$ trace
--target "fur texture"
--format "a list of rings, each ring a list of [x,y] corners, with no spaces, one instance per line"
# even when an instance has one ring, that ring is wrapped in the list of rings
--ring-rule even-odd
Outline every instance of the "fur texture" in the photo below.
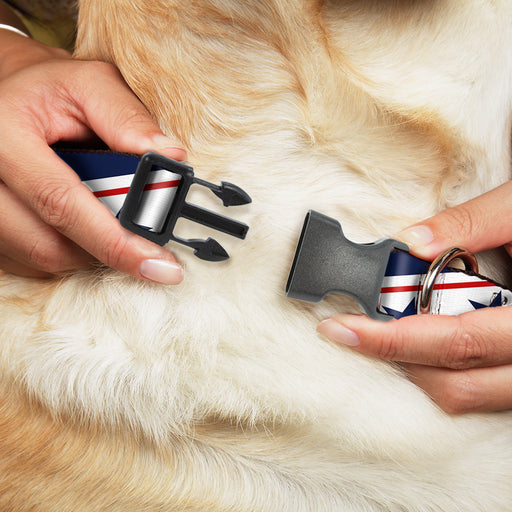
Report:
[[[220,264],[204,263],[176,245],[169,247],[186,267],[186,278],[180,286],[168,287],[144,283],[106,269],[78,273],[50,283],[4,275],[0,280],[0,509],[4,511],[202,511],[349,512],[507,511],[512,500],[512,413],[450,416],[440,411],[424,393],[407,380],[398,366],[333,346],[314,332],[317,322],[335,312],[358,310],[350,300],[337,296],[314,306],[285,299],[284,287],[305,212],[311,207],[340,220],[348,237],[360,242],[391,235],[407,225],[496,186],[510,176],[510,117],[512,93],[512,5],[507,1],[430,1],[196,0],[188,3],[169,0],[81,0],[77,57],[113,62],[165,131],[184,142],[197,175],[212,181],[233,181],[249,192],[254,203],[237,209],[237,217],[251,226],[246,242],[219,237],[232,259]],[[215,210],[216,201],[196,190],[200,203]],[[207,234],[200,226],[186,225],[186,236]]]

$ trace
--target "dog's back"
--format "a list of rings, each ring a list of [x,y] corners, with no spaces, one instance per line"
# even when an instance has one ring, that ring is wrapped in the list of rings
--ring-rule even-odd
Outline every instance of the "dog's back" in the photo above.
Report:
[[[81,1],[78,57],[115,62],[130,85],[167,132],[184,141],[196,174],[211,181],[230,180],[251,193],[253,204],[238,208],[238,217],[251,227],[245,242],[221,238],[232,258],[226,263],[207,264],[175,245],[168,246],[187,268],[184,284],[167,288],[137,281],[105,269],[79,273],[57,282],[42,282],[2,276],[0,479],[0,509],[16,511],[31,510],[348,511],[508,510],[512,495],[512,418],[511,414],[447,416],[404,376],[399,367],[332,346],[314,333],[317,322],[335,311],[356,309],[353,301],[337,297],[313,306],[284,298],[284,287],[305,212],[311,208],[340,219],[349,238],[363,242],[390,235],[410,223],[497,185],[508,178],[512,60],[510,54],[512,6],[505,2],[349,2],[204,0],[185,4],[168,0],[128,2]],[[183,223],[185,234],[204,238],[205,229]],[[216,202],[194,190],[200,204],[214,208]]]

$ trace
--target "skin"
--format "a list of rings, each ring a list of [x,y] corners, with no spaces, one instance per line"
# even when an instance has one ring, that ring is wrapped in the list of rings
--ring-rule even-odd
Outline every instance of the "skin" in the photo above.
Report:
[[[0,35],[0,131],[2,138],[0,153],[0,269],[26,276],[44,277],[89,266],[97,261],[136,277],[175,285],[183,279],[182,268],[169,251],[127,231],[81,182],[76,174],[54,154],[49,145],[61,140],[86,141],[99,137],[114,151],[142,154],[147,151],[155,151],[177,160],[185,160],[186,154],[179,143],[166,137],[141,103],[129,89],[116,69],[109,64],[73,60],[68,52],[48,46],[13,32],[1,29]],[[12,18],[3,17],[0,10],[0,23],[8,23]]]
[[[472,412],[505,410],[512,408],[512,308],[504,307],[478,309],[458,316],[416,315],[386,322],[374,321],[363,315],[337,315],[322,322],[318,327],[318,331],[332,340],[365,354],[389,360],[402,362],[411,380],[427,392],[442,409],[453,414]],[[408,244],[414,254],[427,260],[433,260],[438,254],[451,247],[463,247],[474,253],[503,245],[511,256],[512,227],[509,220],[512,216],[512,181],[464,204],[447,210],[401,232],[395,237]]]

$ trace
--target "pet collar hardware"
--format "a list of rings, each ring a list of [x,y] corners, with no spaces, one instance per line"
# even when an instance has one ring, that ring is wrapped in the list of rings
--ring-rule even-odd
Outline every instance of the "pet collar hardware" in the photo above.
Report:
[[[172,233],[179,216],[244,240],[248,230],[248,226],[232,219],[207,210],[186,202],[186,196],[192,184],[196,184],[207,187],[218,197],[222,200],[224,206],[243,205],[251,202],[250,198],[242,189],[230,183],[223,182],[218,186],[194,177],[193,168],[154,153],[146,153],[141,159],[119,217],[121,224],[127,229],[156,243],[163,245],[171,240],[194,249],[194,254],[200,258],[211,261],[221,261],[230,257],[217,241],[211,238],[204,240],[179,238]],[[150,172],[163,169],[170,172],[176,183],[176,190],[173,196],[167,215],[158,229],[145,225],[141,219],[140,209],[147,200],[144,196],[146,185],[150,182]]]
[[[420,313],[433,313],[454,315],[484,307],[496,307],[512,302],[512,291],[478,274],[474,256],[461,249],[451,249],[441,254],[432,264],[411,255],[406,245],[395,240],[385,239],[369,244],[356,244],[346,239],[338,221],[314,211],[309,211],[306,217],[286,286],[286,293],[288,297],[317,303],[330,293],[341,293],[353,297],[370,317],[380,320],[387,320]],[[457,257],[464,260],[466,267],[465,271],[445,267]]]
[[[417,311],[420,314],[428,314],[430,310],[435,283],[441,272],[447,267],[449,263],[455,259],[461,259],[464,263],[466,271],[478,274],[478,264],[474,255],[466,250],[459,248],[451,248],[439,255],[431,264],[425,277],[418,300]]]
[[[140,158],[130,155],[103,152],[58,151],[58,155],[77,172],[83,182],[119,219],[123,227],[160,245],[164,245],[171,240],[193,249],[196,256],[207,261],[221,261],[230,257],[223,248],[215,239],[184,239],[174,235],[173,231],[178,219],[182,217],[244,240],[248,230],[248,226],[235,220],[186,202],[186,196],[192,184],[206,187],[222,200],[223,206],[233,206],[251,203],[251,198],[241,189],[234,184],[223,182],[218,186],[195,177],[191,167],[154,153],[147,153]]]
[[[286,296],[293,298],[317,303],[330,293],[343,293],[356,299],[366,313],[375,319],[388,319],[392,317],[378,311],[380,288],[385,272],[390,252],[394,249],[409,250],[405,244],[392,240],[383,240],[373,244],[363,245],[356,244],[346,239],[338,221],[310,209],[306,217],[286,287]]]

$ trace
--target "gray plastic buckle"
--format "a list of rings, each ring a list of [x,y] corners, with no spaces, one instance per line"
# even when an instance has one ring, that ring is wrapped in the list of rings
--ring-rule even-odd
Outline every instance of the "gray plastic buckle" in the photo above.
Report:
[[[378,304],[383,281],[390,254],[394,249],[408,251],[407,245],[392,239],[385,239],[369,244],[356,244],[345,238],[340,223],[336,220],[310,209],[306,217],[286,286],[286,293],[288,297],[310,302],[318,302],[331,293],[342,293],[350,296],[358,302],[366,314],[372,318],[380,320],[390,320],[392,316],[378,311]]]

